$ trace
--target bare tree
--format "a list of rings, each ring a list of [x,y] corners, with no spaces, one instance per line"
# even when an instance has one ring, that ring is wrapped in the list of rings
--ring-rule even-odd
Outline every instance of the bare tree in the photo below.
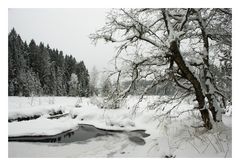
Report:
[[[106,97],[109,96],[109,95],[111,92],[112,85],[111,80],[107,77],[105,77],[103,76],[101,84],[101,92],[102,96]]]
[[[143,95],[150,89],[156,86],[172,81],[179,87],[186,91],[186,94],[194,94],[198,104],[197,108],[200,112],[205,128],[212,129],[211,117],[216,122],[221,122],[225,96],[219,88],[218,88],[210,67],[213,62],[212,58],[221,56],[226,61],[231,60],[231,19],[232,15],[231,9],[156,9],[148,9],[113,9],[107,16],[108,20],[104,27],[95,33],[90,35],[90,38],[96,43],[98,39],[103,39],[107,42],[111,42],[116,43],[118,47],[118,51],[115,57],[115,67],[116,71],[112,73],[117,75],[117,86],[121,80],[127,78],[131,79],[131,84],[125,89],[121,89],[119,85],[114,88],[119,99],[126,97],[132,88],[133,89],[136,82],[142,79],[152,80],[152,84],[144,90]],[[219,51],[210,51],[213,46]]]
[[[98,95],[99,91],[98,93],[98,89],[97,84],[98,86],[99,73],[96,67],[94,66],[90,74],[90,91],[91,95]]]

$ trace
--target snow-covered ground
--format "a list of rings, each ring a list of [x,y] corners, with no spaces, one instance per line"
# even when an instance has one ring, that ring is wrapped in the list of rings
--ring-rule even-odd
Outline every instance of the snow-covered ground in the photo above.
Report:
[[[83,99],[71,97],[36,97],[32,98],[20,97],[9,97],[8,108],[9,106],[9,119],[14,119],[24,117],[30,117],[36,115],[41,115],[38,119],[26,121],[14,121],[8,124],[8,136],[38,135],[52,135],[60,133],[67,130],[77,128],[78,124],[90,124],[99,128],[115,130],[126,130],[145,129],[151,136],[144,138],[146,145],[138,145],[133,142],[129,141],[127,134],[120,133],[113,136],[105,136],[94,138],[84,141],[67,144],[53,143],[31,143],[9,142],[9,157],[162,157],[171,155],[177,157],[232,157],[232,143],[231,124],[232,118],[228,114],[223,116],[223,124],[217,126],[215,125],[213,130],[206,132],[204,128],[198,127],[201,120],[197,111],[188,111],[193,109],[195,103],[190,99],[185,99],[178,107],[173,106],[180,101],[175,101],[171,103],[163,104],[159,107],[151,107],[152,103],[160,99],[156,96],[146,96],[135,111],[135,105],[138,100],[138,96],[129,96],[119,109],[114,110],[108,109],[101,109],[94,105],[98,99],[81,98]],[[48,119],[49,113],[60,110],[65,113],[69,113],[68,116],[57,119]],[[164,100],[168,97],[161,97],[160,101]],[[76,107],[76,105],[81,105],[81,107]],[[173,111],[169,112],[170,108]]]

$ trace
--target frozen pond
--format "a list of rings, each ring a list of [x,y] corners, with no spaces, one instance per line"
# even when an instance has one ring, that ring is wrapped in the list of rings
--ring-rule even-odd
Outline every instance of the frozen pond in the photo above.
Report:
[[[128,131],[118,130],[108,130],[96,128],[95,126],[91,125],[84,124],[80,124],[78,128],[75,130],[70,130],[56,135],[50,136],[42,136],[44,135],[38,136],[27,136],[9,137],[8,139],[11,143],[11,141],[24,142],[38,142],[57,143],[69,143],[83,141],[93,138],[101,136],[110,136],[119,133],[127,134],[130,141],[134,142],[139,145],[144,145],[145,143],[144,139],[142,138],[149,136],[149,134],[145,134],[145,130],[137,130],[126,132]]]

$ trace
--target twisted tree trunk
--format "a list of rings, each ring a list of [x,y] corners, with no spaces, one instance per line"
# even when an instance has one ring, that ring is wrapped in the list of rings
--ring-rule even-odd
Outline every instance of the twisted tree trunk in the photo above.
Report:
[[[204,125],[207,129],[211,129],[212,128],[212,124],[211,124],[208,110],[206,107],[205,101],[205,97],[202,90],[201,85],[199,81],[190,70],[185,63],[185,62],[182,58],[182,56],[179,50],[179,48],[176,40],[170,43],[171,57],[173,60],[178,66],[185,78],[192,84],[195,91],[196,99],[198,103],[200,112],[204,123]]]

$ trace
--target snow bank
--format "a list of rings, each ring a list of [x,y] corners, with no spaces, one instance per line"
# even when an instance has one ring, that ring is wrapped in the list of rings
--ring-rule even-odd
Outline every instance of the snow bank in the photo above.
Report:
[[[42,117],[35,120],[26,121],[18,122],[13,122],[8,124],[9,129],[8,134],[10,136],[21,136],[40,135],[55,135],[62,132],[72,129],[76,128],[78,125],[78,121],[71,119],[71,117],[66,117],[58,119],[53,119],[51,120],[44,117]]]
[[[8,100],[8,119],[13,119],[38,115],[42,115],[51,113],[55,111],[61,110],[63,112],[69,112],[74,106],[78,100],[78,98],[70,97],[9,97]]]

